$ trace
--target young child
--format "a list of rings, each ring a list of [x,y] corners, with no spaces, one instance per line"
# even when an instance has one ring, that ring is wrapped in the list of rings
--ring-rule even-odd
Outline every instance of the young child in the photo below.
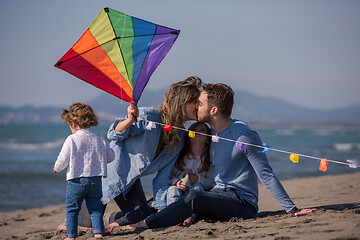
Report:
[[[166,196],[156,197],[154,192],[154,202],[158,203],[156,206],[152,205],[152,201],[139,207],[138,209],[131,211],[123,215],[119,212],[114,212],[106,216],[108,230],[111,231],[117,227],[137,223],[152,214],[160,210],[159,206],[163,206],[163,208],[178,200],[182,195],[194,190],[203,191],[208,190],[212,187],[213,181],[211,173],[212,166],[209,153],[210,141],[210,137],[199,133],[210,134],[210,129],[204,122],[196,122],[189,127],[190,131],[199,132],[196,133],[194,138],[187,136],[185,140],[184,146],[181,151],[178,158],[175,163],[170,164],[162,169],[154,180],[158,179],[157,181],[153,181],[154,186],[161,184],[160,188],[164,187],[166,194]],[[188,226],[195,222],[196,218],[195,214],[183,222],[181,225]]]
[[[77,237],[78,223],[78,215],[81,208],[81,202],[85,199],[89,214],[90,214],[92,223],[94,236],[98,238],[103,236],[104,230],[103,215],[100,200],[102,196],[102,177],[107,177],[107,163],[113,161],[115,153],[110,147],[107,141],[101,136],[93,132],[90,127],[98,125],[97,117],[91,107],[83,103],[74,103],[69,109],[64,109],[61,117],[70,128],[73,134],[67,137],[56,161],[54,167],[54,173],[64,170],[67,166],[67,171],[66,178],[68,182],[66,198],[66,219],[67,239],[74,239]]]
[[[209,136],[195,133],[195,137],[187,137],[183,148],[177,161],[176,162],[172,171],[172,182],[173,186],[170,186],[167,192],[167,206],[177,201],[181,196],[189,191],[194,190],[202,191],[211,189],[213,182],[211,173],[212,167],[209,153],[210,141],[211,141]],[[210,129],[204,122],[196,122],[189,127],[189,130],[192,131],[206,134],[210,134]],[[195,222],[196,218],[195,214],[184,221],[183,225],[187,226]]]

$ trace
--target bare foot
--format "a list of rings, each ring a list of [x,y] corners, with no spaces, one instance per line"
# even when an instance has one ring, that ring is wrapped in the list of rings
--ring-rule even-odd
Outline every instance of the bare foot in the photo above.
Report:
[[[188,226],[187,227],[193,224],[193,222],[191,218],[186,218],[188,219],[185,219],[182,225],[184,226]]]
[[[135,228],[129,225],[121,226],[119,226],[119,224],[115,222],[112,223],[107,225],[105,225],[105,230],[110,233],[116,233],[120,231],[127,230],[135,230]]]
[[[57,230],[60,231],[62,230],[65,231],[67,230],[66,225],[66,217],[64,221],[64,222],[57,227]],[[91,230],[91,228],[86,227],[78,226],[78,231],[82,231],[86,232]]]
[[[63,223],[60,224],[57,228],[58,232],[59,231],[61,230],[66,231],[66,218],[65,218]]]
[[[62,231],[60,230],[66,231],[66,223],[65,222],[61,224],[57,227],[58,232],[59,231]]]
[[[94,237],[97,238],[103,238],[103,234],[99,233],[98,234],[94,234]]]
[[[113,222],[113,223],[105,225],[105,231],[112,232],[114,228],[119,226],[120,225],[115,222]]]

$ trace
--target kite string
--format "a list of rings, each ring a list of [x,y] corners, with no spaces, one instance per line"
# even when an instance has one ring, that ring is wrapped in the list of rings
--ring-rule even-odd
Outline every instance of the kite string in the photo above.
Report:
[[[122,56],[121,49],[122,39],[124,32],[126,23],[126,19],[127,15],[124,15],[124,22],[122,30],[121,39],[119,45],[119,52],[120,50],[119,57],[119,68],[120,70],[121,64],[121,54]],[[123,97],[123,93],[121,83],[122,82],[121,79],[121,72],[119,71],[119,79],[120,83],[119,81],[120,93],[122,99]],[[123,102],[122,100],[121,102]],[[116,38],[116,35],[115,36]]]
[[[264,149],[266,148],[273,151],[289,154],[293,154],[293,152],[291,152],[274,148],[261,146],[259,145],[243,142],[238,141],[221,137],[218,137],[218,138],[223,140],[232,142],[237,143],[241,143],[245,145],[256,147]],[[352,164],[339,161],[327,159],[328,163],[329,162],[340,164],[349,166]],[[323,159],[322,158],[308,155],[302,154],[298,154],[298,155],[303,157],[308,158],[319,160]],[[138,120],[143,120],[147,122],[152,122],[161,126],[166,126],[166,124],[156,122],[138,118]],[[189,130],[184,128],[173,126],[171,127],[178,130],[186,131],[188,132],[192,130]],[[194,132],[197,134],[206,136],[211,137],[214,135],[199,132],[193,131]]]

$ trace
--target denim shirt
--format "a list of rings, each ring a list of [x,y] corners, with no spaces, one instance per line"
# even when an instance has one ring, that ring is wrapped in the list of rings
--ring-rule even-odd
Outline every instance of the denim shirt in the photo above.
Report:
[[[250,203],[258,210],[258,177],[266,188],[284,209],[289,212],[296,207],[286,192],[270,166],[265,153],[257,153],[263,150],[263,148],[245,145],[242,152],[233,141],[220,140],[219,142],[212,142],[210,148],[210,155],[214,166],[212,174],[214,178],[214,184],[213,188],[226,189],[233,189],[236,195]],[[262,146],[262,142],[258,134],[247,126],[244,122],[236,120],[232,120],[228,127],[216,135],[220,137],[230,139],[241,142]],[[212,134],[216,134],[214,130],[212,130]]]
[[[103,204],[106,204],[116,197],[121,194],[126,194],[136,180],[143,176],[153,174],[168,164],[173,160],[176,159],[183,145],[184,134],[179,133],[180,138],[178,147],[175,152],[170,151],[166,146],[155,159],[157,147],[162,129],[160,125],[156,124],[156,128],[149,130],[145,129],[150,121],[157,122],[161,122],[161,115],[159,110],[151,107],[145,107],[143,108],[139,108],[139,121],[132,124],[129,128],[122,132],[115,131],[114,127],[125,118],[116,120],[109,128],[107,136],[110,141],[111,139],[110,145],[115,153],[115,160],[108,165],[108,177],[102,181],[103,183],[103,196],[101,200]]]
[[[167,193],[169,188],[172,184],[171,180],[172,172],[173,169],[176,162],[177,158],[173,160],[166,166],[159,171],[156,176],[153,180],[153,201],[150,201],[149,204],[152,207],[156,209],[164,209],[167,205]]]

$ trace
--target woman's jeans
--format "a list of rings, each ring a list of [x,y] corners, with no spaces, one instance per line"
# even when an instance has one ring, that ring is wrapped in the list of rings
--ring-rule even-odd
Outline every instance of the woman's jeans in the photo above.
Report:
[[[161,211],[148,217],[145,221],[149,228],[155,228],[173,226],[184,221],[186,218],[190,217],[194,213],[206,219],[217,221],[227,221],[234,217],[246,219],[254,217],[256,213],[255,207],[241,198],[237,197],[233,190],[229,189],[227,190],[213,189],[209,192],[199,191],[191,191],[178,200]]]
[[[82,177],[69,180],[68,181],[66,199],[66,219],[67,235],[69,238],[73,238],[77,237],[78,223],[78,217],[81,207],[82,202],[85,198],[87,208],[91,218],[93,229],[93,234],[100,233],[104,233],[104,227],[102,210],[100,200],[102,196],[102,186],[101,177]]]
[[[148,203],[145,203],[135,210],[129,212],[124,215],[120,215],[118,214],[114,217],[114,221],[118,223],[120,226],[138,223],[139,222],[143,220],[147,217],[157,212],[157,209],[150,207]],[[168,190],[167,197],[167,203],[168,205],[178,200],[184,193],[179,189],[175,186],[170,186]],[[196,183],[192,185],[192,187],[187,191],[194,190],[202,191],[204,190],[203,186],[199,183]],[[192,221],[195,222],[196,216],[194,213],[191,217]]]

